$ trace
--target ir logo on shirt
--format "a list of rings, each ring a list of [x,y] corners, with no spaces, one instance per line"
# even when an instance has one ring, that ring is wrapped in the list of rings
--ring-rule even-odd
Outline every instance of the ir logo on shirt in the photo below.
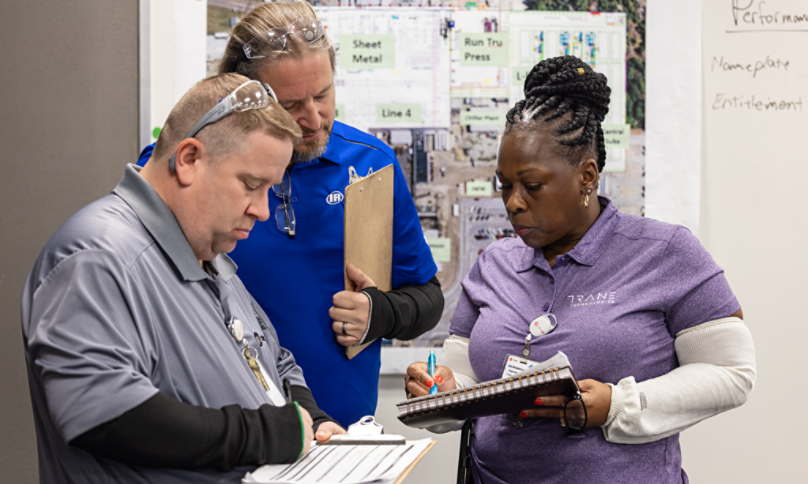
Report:
[[[342,193],[338,191],[334,191],[327,196],[326,200],[328,204],[333,205],[338,204],[343,201],[344,197]]]

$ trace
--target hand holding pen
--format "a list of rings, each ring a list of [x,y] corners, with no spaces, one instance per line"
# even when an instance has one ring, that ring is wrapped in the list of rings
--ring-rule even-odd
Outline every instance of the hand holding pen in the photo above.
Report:
[[[429,373],[428,362],[415,362],[408,367],[405,379],[405,386],[408,398],[429,395],[432,387],[436,388],[436,392],[441,392],[453,390],[457,387],[452,370],[448,367],[444,366],[436,365],[432,377]]]
[[[436,371],[436,357],[434,351],[435,350],[431,350],[428,358],[427,367],[428,373],[431,378],[435,379]],[[438,394],[438,384],[435,384],[429,387],[430,394]]]

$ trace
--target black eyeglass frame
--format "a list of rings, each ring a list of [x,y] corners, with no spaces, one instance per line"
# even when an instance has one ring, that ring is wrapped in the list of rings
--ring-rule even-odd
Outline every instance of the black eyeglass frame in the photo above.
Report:
[[[291,174],[287,171],[282,178],[280,183],[281,193],[274,189],[277,185],[273,186],[273,192],[284,202],[275,209],[277,210],[282,209],[284,214],[286,224],[286,228],[281,227],[276,213],[276,225],[281,232],[285,232],[290,239],[295,237],[295,229],[296,221],[293,208],[291,204]],[[287,194],[283,179],[288,176],[289,184],[289,190]]]
[[[581,393],[578,391],[571,395],[565,404],[564,409],[564,425],[567,429],[569,433],[581,433],[585,431],[588,420],[588,416],[586,406],[583,400]],[[583,410],[583,423],[581,426],[571,425],[571,421],[568,415],[568,410],[570,407],[570,403],[577,400]],[[572,421],[578,421],[577,415]]]

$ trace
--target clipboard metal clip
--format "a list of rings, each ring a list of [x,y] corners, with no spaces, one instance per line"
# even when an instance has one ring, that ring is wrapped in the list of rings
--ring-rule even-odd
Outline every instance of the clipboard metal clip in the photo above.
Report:
[[[346,434],[332,436],[328,442],[322,443],[318,443],[318,445],[404,445],[406,442],[404,437],[399,435],[384,434],[383,426],[374,420],[374,416],[365,416],[354,424],[348,426]]]
[[[349,166],[349,185],[357,182],[372,175],[373,173],[373,167],[369,168],[368,174],[364,177],[359,176],[353,166]]]
[[[347,434],[354,436],[363,436],[380,435],[384,434],[383,426],[377,422],[373,416],[365,416],[355,423],[349,426],[347,430]]]

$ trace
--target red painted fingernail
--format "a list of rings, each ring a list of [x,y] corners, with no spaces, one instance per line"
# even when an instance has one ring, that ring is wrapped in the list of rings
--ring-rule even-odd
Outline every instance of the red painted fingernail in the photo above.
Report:
[[[527,418],[528,416],[529,415],[525,412],[521,412],[519,415],[520,418]]]
[[[430,388],[434,385],[433,384],[432,380],[427,380],[426,382],[426,386],[429,388]]]
[[[541,398],[537,398],[534,403],[537,405],[543,405],[543,400]]]
[[[437,375],[435,378],[435,381],[439,384],[443,383],[443,379],[441,375]]]

